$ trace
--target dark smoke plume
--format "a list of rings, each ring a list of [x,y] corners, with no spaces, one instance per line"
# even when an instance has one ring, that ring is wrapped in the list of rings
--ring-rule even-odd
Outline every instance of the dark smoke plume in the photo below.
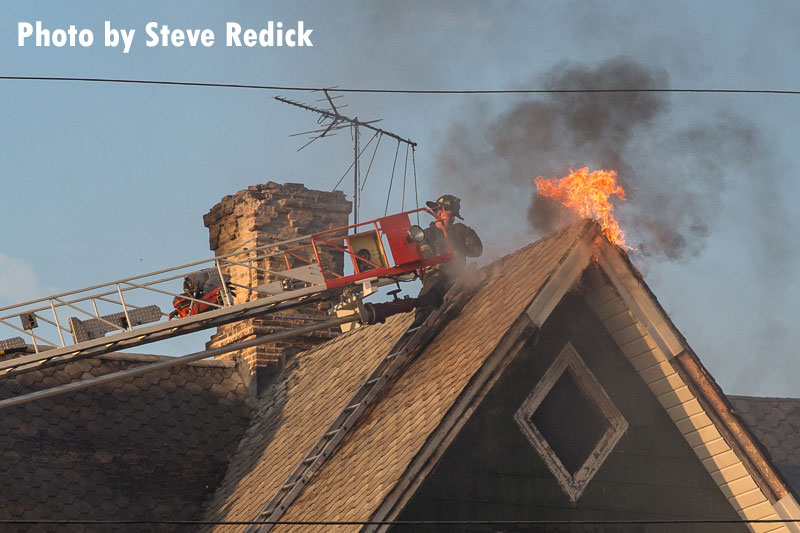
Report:
[[[578,168],[615,170],[627,194],[627,202],[615,201],[617,217],[628,234],[628,242],[645,255],[673,259],[696,255],[702,250],[713,219],[719,208],[729,172],[747,166],[759,148],[758,134],[748,122],[730,113],[709,113],[694,117],[672,116],[668,94],[652,92],[625,93],[561,93],[525,99],[504,110],[492,110],[485,106],[469,112],[445,134],[437,159],[441,190],[458,190],[473,208],[500,202],[506,214],[521,196],[528,198],[527,221],[539,234],[547,234],[574,216],[552,200],[539,197],[531,180],[534,176],[561,177]],[[669,87],[668,73],[620,56],[593,68],[566,63],[556,66],[540,78],[539,85],[549,89],[644,89]]]

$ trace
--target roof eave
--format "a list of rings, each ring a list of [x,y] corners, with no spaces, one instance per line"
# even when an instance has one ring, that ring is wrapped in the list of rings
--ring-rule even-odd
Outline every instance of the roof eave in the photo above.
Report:
[[[757,480],[761,489],[766,491],[772,502],[782,499],[792,489],[762,449],[758,440],[734,413],[734,409],[722,390],[680,333],[627,255],[620,249],[607,241],[599,247],[598,262],[628,306],[669,359],[674,367],[704,405],[705,410],[715,415],[715,425],[725,430],[737,453]]]
[[[598,243],[598,263],[637,319],[648,332],[695,397],[780,517],[787,520],[800,520],[800,506],[798,502],[798,495],[773,463],[760,442],[738,416],[727,397],[671,320],[625,252],[602,238],[603,243]],[[800,533],[800,523],[787,521],[786,528]]]

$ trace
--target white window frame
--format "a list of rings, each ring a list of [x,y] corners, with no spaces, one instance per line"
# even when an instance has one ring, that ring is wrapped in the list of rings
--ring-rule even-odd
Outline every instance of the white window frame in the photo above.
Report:
[[[627,429],[629,424],[572,345],[568,342],[545,374],[514,415],[515,420],[520,429],[542,458],[572,502],[576,502],[586,487]],[[583,392],[596,406],[609,423],[609,427],[579,470],[573,475],[568,471],[544,437],[530,420],[534,413],[560,377],[565,371],[570,371],[577,384]]]

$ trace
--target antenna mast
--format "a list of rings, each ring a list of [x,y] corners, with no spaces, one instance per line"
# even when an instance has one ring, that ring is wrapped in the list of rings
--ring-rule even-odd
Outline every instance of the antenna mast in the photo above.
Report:
[[[394,138],[400,143],[404,143],[414,148],[418,144],[394,133],[372,125],[381,120],[362,121],[357,118],[351,118],[340,113],[333,101],[336,97],[332,98],[329,94],[328,89],[322,89],[325,97],[331,108],[330,110],[321,109],[278,96],[274,98],[281,102],[314,112],[320,115],[318,122],[323,127],[319,129],[301,133],[295,135],[313,134],[311,139],[297,151],[301,150],[319,138],[327,136],[330,132],[350,126],[354,132],[354,161],[352,166],[354,170],[354,185],[353,204],[354,224],[358,224],[358,203],[360,179],[359,172],[359,127],[365,127],[379,134]]]

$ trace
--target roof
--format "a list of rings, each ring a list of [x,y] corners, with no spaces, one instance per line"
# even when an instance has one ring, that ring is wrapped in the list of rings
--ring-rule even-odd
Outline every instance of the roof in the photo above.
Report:
[[[361,328],[343,335],[319,348],[296,356],[277,378],[275,384],[262,395],[248,431],[243,438],[223,480],[209,506],[205,519],[233,521],[253,519],[311,447],[316,440],[409,324],[411,319],[410,315],[395,315],[382,325]]]
[[[567,291],[583,283],[588,303],[675,424],[735,511],[746,520],[800,517],[800,508],[785,482],[745,425],[733,416],[729,402],[664,311],[623,250],[608,243],[595,223],[583,220],[515,252],[481,270],[483,282],[458,315],[451,319],[414,360],[392,380],[280,519],[285,522],[390,520],[398,515],[501,370],[514,342],[543,324]],[[270,393],[261,399],[258,411],[221,485],[207,508],[206,520],[248,521],[254,519],[357,389],[406,329],[411,316],[398,314],[383,325],[364,327],[300,356],[280,375]],[[301,530],[300,526],[285,525],[276,531]],[[218,530],[236,530],[219,525]]]
[[[405,368],[393,378],[282,517],[284,521],[345,521],[390,520],[398,515],[513,356],[519,343],[543,324],[567,291],[577,289],[670,417],[733,508],[745,519],[800,518],[800,508],[776,466],[782,461],[776,450],[791,431],[777,422],[762,429],[762,405],[737,407],[741,415],[770,449],[767,455],[683,338],[623,251],[607,242],[596,224],[583,220],[507,256],[479,271],[480,284],[461,294],[474,294]],[[406,330],[413,317],[409,314],[392,316],[386,323],[360,328],[293,358],[254,404],[233,361],[208,361],[165,370],[7,409],[0,418],[0,482],[16,491],[0,491],[0,518],[57,518],[252,521],[336,416]],[[0,382],[0,398],[151,362],[155,356],[117,355],[78,361]],[[220,526],[219,531],[240,531],[242,526]],[[282,525],[279,531],[300,529]]]
[[[247,389],[233,361],[206,361],[152,372],[145,375],[7,408],[0,415],[0,485],[14,490],[0,490],[0,519],[116,520],[197,520],[204,500],[219,482],[224,468],[248,424],[251,409]],[[0,399],[84,378],[107,374],[162,359],[151,355],[120,354],[77,361],[0,381]]]
[[[786,398],[772,398],[737,396],[728,396],[738,415],[747,425],[765,447],[771,458],[795,490],[800,494],[800,399]]]
[[[413,369],[395,378],[382,398],[365,415],[285,514],[283,520],[368,520],[396,486],[415,457],[497,345],[582,236],[588,236],[593,225],[583,221],[518,251],[484,269],[486,281],[461,311],[413,362]],[[411,315],[396,315],[384,324],[362,328],[297,357],[292,367],[284,372],[269,395],[262,399],[256,416],[206,514],[208,520],[253,520],[356,390],[409,325]]]

